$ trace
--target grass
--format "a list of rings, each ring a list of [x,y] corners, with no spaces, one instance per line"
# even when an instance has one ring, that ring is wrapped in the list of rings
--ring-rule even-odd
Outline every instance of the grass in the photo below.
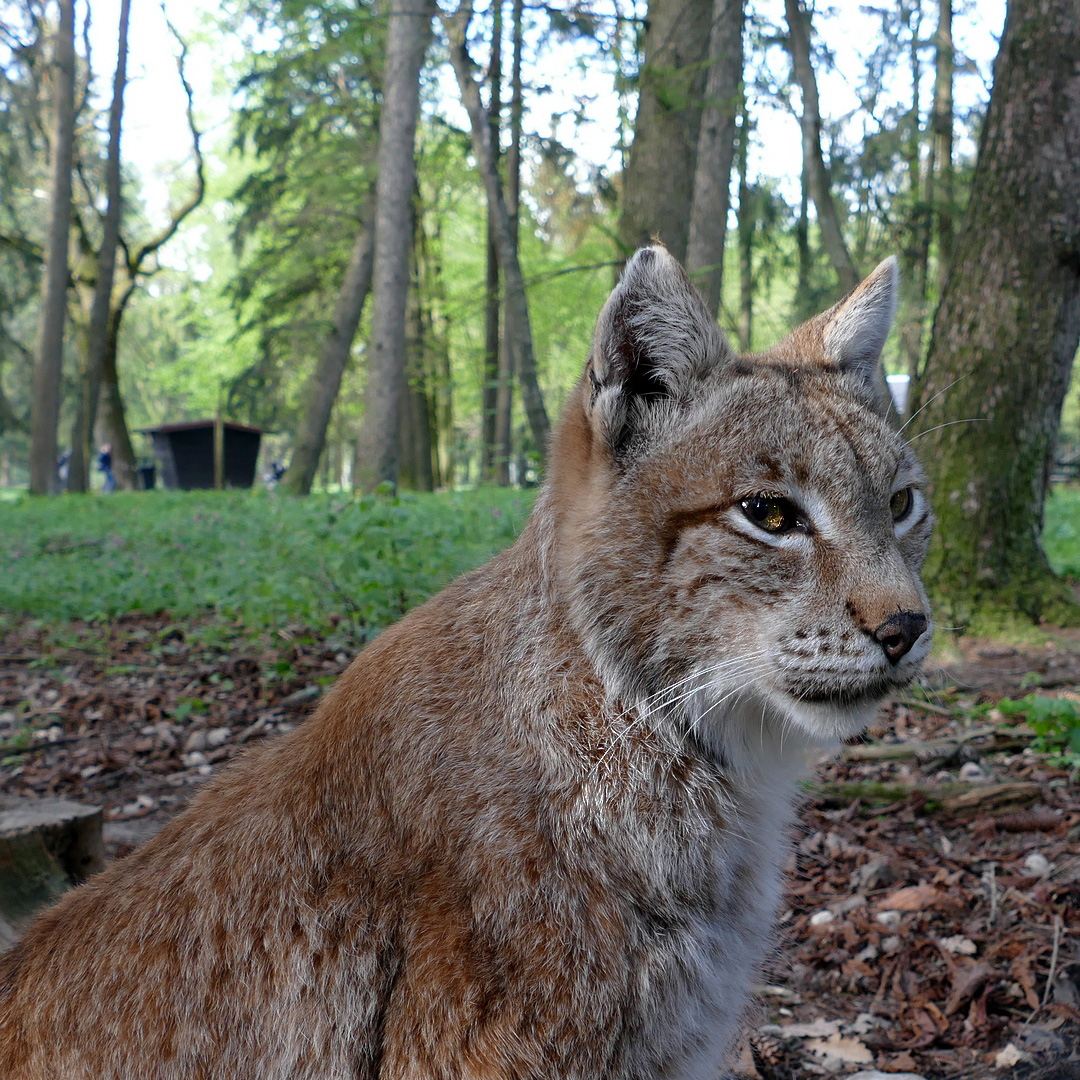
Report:
[[[167,612],[172,619],[199,621],[210,634],[216,625],[225,639],[239,628],[255,633],[287,626],[320,632],[346,618],[364,638],[393,621],[404,612],[513,541],[522,528],[531,503],[531,494],[492,488],[469,492],[370,498],[325,494],[299,500],[261,491],[118,493],[108,497],[60,496],[52,499],[6,498],[0,508],[0,617],[27,616],[56,626],[75,621],[104,622],[132,612]],[[1080,580],[1080,487],[1058,487],[1047,504],[1044,544],[1054,570]]]
[[[521,492],[487,489],[473,492],[370,498],[324,496],[296,499],[260,492],[183,492],[117,493],[108,497],[62,496],[50,499],[20,499],[0,507],[0,612],[56,624],[78,620],[106,621],[131,612],[167,612],[174,619],[224,623],[257,632],[286,625],[321,630],[345,617],[367,636],[513,541],[523,526],[532,497]]]
[[[1051,565],[1056,572],[1075,580],[1080,580],[1080,486],[1073,485],[1067,486],[1059,485],[1054,488],[1046,508],[1046,517],[1043,535],[1043,545]]]

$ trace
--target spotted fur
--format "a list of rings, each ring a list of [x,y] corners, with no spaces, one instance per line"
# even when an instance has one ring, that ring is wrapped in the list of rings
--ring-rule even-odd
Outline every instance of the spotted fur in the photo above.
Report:
[[[860,730],[885,694],[909,681],[929,645],[928,606],[917,575],[931,526],[918,465],[893,426],[880,390],[877,357],[892,317],[897,274],[887,262],[846,301],[761,356],[735,357],[675,261],[656,247],[635,255],[600,317],[593,351],[552,445],[550,478],[517,545],[390,628],[362,652],[306,725],[231,767],[145,847],[63,898],[0,963],[0,1075],[9,1080],[368,1080],[705,1080],[716,1076],[769,935],[793,780],[807,750]]]

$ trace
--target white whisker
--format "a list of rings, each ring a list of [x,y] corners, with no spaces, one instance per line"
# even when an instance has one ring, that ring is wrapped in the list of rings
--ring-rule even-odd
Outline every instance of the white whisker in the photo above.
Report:
[[[982,417],[977,418],[971,418],[954,420],[936,426],[921,432],[911,437],[908,442],[914,442],[925,435],[948,426],[958,424],[978,422],[987,422],[990,418]]]
[[[926,402],[908,418],[900,428],[898,432],[902,433],[908,427],[919,414],[935,400],[946,392],[957,383],[968,377],[968,373],[955,379]]]

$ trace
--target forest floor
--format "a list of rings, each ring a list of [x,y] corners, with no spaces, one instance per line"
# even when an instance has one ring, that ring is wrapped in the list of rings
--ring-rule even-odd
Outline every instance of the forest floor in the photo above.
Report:
[[[800,814],[779,942],[736,1066],[737,1075],[765,1080],[815,1075],[949,1077],[1080,1078],[1080,790],[1067,771],[1031,747],[1036,733],[1014,715],[1002,715],[998,700],[1030,694],[1080,701],[1080,634],[1061,633],[1039,648],[963,639],[957,664],[931,668],[921,690],[884,710],[867,737],[818,767]],[[68,623],[61,634],[28,619],[12,623],[0,639],[0,801],[58,795],[104,806],[109,857],[125,857],[184,806],[205,780],[245,748],[300,723],[355,651],[338,639],[320,644],[288,628],[259,638],[244,635],[236,652],[205,643],[195,623],[138,615],[95,624]]]

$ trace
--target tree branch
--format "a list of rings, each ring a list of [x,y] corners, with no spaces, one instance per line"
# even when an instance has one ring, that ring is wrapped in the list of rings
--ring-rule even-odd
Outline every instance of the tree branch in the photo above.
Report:
[[[194,93],[186,74],[187,47],[182,37],[170,21],[162,3],[162,12],[169,30],[177,42],[180,50],[177,59],[178,74],[186,96],[186,116],[196,164],[196,172],[194,189],[185,201],[173,211],[170,221],[158,234],[138,248],[133,258],[125,244],[124,249],[128,254],[128,273],[133,277],[142,271],[142,264],[151,255],[155,253],[174,236],[180,225],[201,203],[205,195],[205,164],[201,149],[201,133],[194,118]]]

